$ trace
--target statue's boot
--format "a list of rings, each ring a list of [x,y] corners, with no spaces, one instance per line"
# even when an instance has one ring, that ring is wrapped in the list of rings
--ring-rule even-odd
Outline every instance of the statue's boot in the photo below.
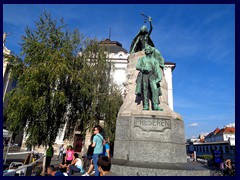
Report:
[[[153,106],[153,110],[159,111],[163,111],[164,110],[157,105],[159,104],[154,104]]]
[[[143,108],[143,110],[149,110],[149,105],[145,104]]]

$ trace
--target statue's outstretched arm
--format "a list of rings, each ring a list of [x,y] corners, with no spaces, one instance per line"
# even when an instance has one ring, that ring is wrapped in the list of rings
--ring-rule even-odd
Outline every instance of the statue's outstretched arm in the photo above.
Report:
[[[152,25],[152,19],[153,18],[149,17],[149,21],[150,25],[149,36],[151,33],[153,28]]]

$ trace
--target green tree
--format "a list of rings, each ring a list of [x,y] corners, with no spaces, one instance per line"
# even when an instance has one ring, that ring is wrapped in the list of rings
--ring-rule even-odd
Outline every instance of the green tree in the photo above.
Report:
[[[34,146],[45,145],[54,142],[59,130],[67,122],[67,130],[65,136],[68,138],[73,135],[74,130],[78,130],[83,132],[97,124],[103,114],[107,119],[107,129],[112,127],[111,132],[113,134],[113,124],[110,123],[110,117],[115,123],[117,111],[120,107],[120,102],[114,104],[114,96],[120,97],[117,91],[112,91],[109,84],[111,80],[110,72],[111,66],[106,57],[106,48],[100,45],[96,39],[92,39],[84,38],[77,29],[72,32],[68,30],[63,20],[52,20],[50,13],[44,12],[35,24],[36,28],[33,30],[27,27],[25,31],[25,36],[22,36],[22,41],[21,45],[22,51],[21,55],[24,57],[23,66],[14,70],[14,76],[18,81],[17,87],[8,94],[8,106],[4,112],[7,119],[7,123],[10,131],[17,133],[24,130],[27,134],[27,143]],[[111,107],[111,111],[107,111],[107,107]],[[108,106],[111,102],[113,106]]]
[[[116,121],[119,110],[123,102],[121,91],[118,86],[114,85],[111,88],[110,92],[106,98],[106,100],[102,102],[104,102],[104,104],[102,108],[101,108],[105,115],[104,120],[104,129],[107,136],[111,142],[114,141],[115,137]]]

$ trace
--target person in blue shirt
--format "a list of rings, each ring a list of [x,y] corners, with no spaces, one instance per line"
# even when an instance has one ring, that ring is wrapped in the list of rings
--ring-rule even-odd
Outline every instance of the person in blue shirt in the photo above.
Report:
[[[94,135],[93,140],[92,147],[94,147],[94,151],[92,156],[93,160],[94,167],[95,171],[95,176],[99,176],[98,165],[97,166],[98,159],[101,155],[102,157],[103,149],[103,136],[99,133],[102,131],[102,127],[98,125],[96,126],[95,126],[93,130],[94,130],[95,137]]]
[[[110,148],[109,144],[107,140],[104,141],[103,152],[103,156],[108,156],[106,157],[110,158]]]

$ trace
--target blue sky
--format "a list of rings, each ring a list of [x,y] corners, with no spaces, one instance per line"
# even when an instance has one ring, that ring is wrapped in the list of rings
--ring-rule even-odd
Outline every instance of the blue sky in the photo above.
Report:
[[[109,37],[109,30],[111,27],[111,40],[119,41],[128,50],[133,39],[143,24],[143,17],[139,14],[143,13],[152,17],[153,29],[151,37],[157,49],[159,49],[166,61],[175,62],[176,67],[173,73],[173,86],[174,110],[182,115],[185,125],[185,134],[187,138],[196,137],[201,133],[211,132],[217,127],[221,128],[225,125],[235,122],[235,4],[200,4],[196,5],[186,4],[158,4],[110,5],[82,5],[84,4],[70,5],[65,4],[59,5],[26,5],[22,4],[12,5],[5,4],[3,7],[3,31],[13,33],[6,39],[6,46],[18,55],[20,51],[20,36],[24,34],[24,30],[27,26],[34,28],[34,22],[38,20],[40,14],[45,10],[51,13],[52,17],[59,20],[63,17],[69,29],[79,28],[80,32],[89,37],[101,40]]]

